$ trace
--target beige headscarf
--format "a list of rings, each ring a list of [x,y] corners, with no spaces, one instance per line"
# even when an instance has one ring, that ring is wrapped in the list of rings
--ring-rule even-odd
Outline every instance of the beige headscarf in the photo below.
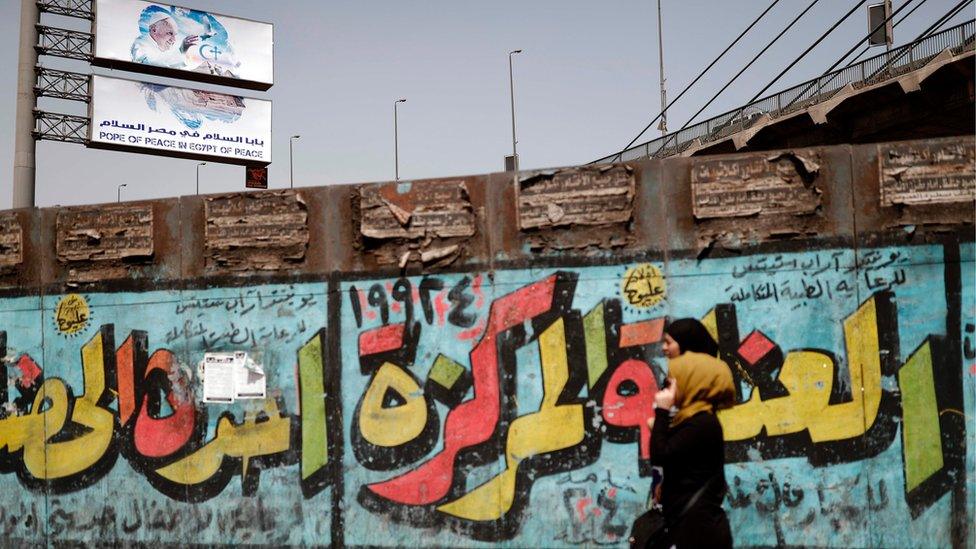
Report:
[[[687,352],[669,361],[669,376],[675,379],[677,386],[677,396],[675,401],[678,411],[670,422],[672,426],[679,424],[700,412],[705,411],[712,413],[716,410],[732,407],[735,401],[735,393],[731,371],[728,365],[718,358],[700,353]]]

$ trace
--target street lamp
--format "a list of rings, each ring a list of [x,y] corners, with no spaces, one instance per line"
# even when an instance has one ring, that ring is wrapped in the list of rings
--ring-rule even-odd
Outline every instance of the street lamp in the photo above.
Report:
[[[657,4],[658,12],[659,55],[660,75],[661,114],[659,128],[663,135],[667,135],[667,121],[666,108],[667,104],[666,83],[664,70],[662,20],[661,11],[661,0],[658,0]]]
[[[395,180],[398,181],[399,180],[398,169],[398,115],[397,108],[398,104],[406,102],[406,98],[400,98],[394,102],[394,127],[395,149]]]
[[[199,170],[201,166],[205,166],[206,164],[205,162],[201,162],[196,165],[196,194],[199,195],[200,170]]]
[[[290,179],[290,188],[293,188],[293,141],[302,137],[299,135],[294,135],[290,137],[289,144],[289,157]]]
[[[119,184],[117,188],[117,202],[121,203],[121,190],[122,188],[127,186],[127,184]]]
[[[516,144],[515,106],[514,99],[514,91],[513,68],[512,55],[523,53],[521,49],[511,51],[508,55],[510,74],[511,113],[512,119],[512,134],[513,158],[514,168],[517,176],[519,169],[519,161],[517,153]]]

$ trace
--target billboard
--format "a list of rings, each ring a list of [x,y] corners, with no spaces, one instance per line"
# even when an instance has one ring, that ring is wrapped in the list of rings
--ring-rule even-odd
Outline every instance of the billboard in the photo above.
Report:
[[[96,0],[94,30],[95,40],[93,64],[102,66],[254,89],[265,90],[273,86],[273,26],[269,24],[166,4],[136,0]]]
[[[90,106],[89,146],[94,147],[189,158],[209,159],[221,162],[264,165],[271,162],[271,137],[272,105],[271,101],[213,92],[95,75],[92,79],[92,100]]]

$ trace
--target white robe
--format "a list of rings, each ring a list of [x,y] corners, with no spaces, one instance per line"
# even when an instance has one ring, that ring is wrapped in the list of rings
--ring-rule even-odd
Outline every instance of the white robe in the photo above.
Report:
[[[186,53],[181,51],[181,45],[184,38],[179,34],[175,43],[170,49],[165,51],[161,50],[154,40],[149,35],[140,35],[133,43],[131,50],[132,60],[137,63],[169,68],[180,69],[186,68]]]

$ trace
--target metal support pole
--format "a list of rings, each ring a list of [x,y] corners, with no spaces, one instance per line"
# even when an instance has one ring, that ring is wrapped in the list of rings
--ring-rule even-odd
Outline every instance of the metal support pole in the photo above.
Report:
[[[122,188],[127,186],[127,184],[119,184],[117,187],[117,202],[120,203],[121,201],[121,190]]]
[[[663,51],[662,17],[661,10],[661,0],[658,0],[657,5],[658,9],[659,53],[660,79],[661,113],[659,128],[663,135],[667,135],[667,123],[666,108],[667,104],[666,87],[666,83],[664,70]]]
[[[290,181],[290,188],[293,188],[293,141],[302,137],[299,135],[294,135],[289,138],[289,159]]]
[[[519,165],[519,158],[517,152],[517,148],[515,116],[514,87],[513,70],[512,55],[521,53],[522,49],[510,51],[508,56],[510,73],[510,88],[511,106],[512,128],[513,163],[516,177],[520,170]]]
[[[198,163],[196,167],[196,195],[199,195],[200,187],[200,167],[206,165],[206,163]]]
[[[36,78],[34,68],[37,62],[36,46],[38,37],[35,25],[39,24],[39,13],[35,0],[21,0],[20,39],[18,58],[18,69],[13,185],[13,208],[35,207],[35,153],[36,143],[32,134],[35,124],[33,116],[35,101],[33,89]]]
[[[394,101],[394,134],[395,156],[395,181],[399,181],[398,168],[398,132],[397,109],[398,101]]]
[[[395,156],[395,181],[399,181],[398,162],[398,113],[397,108],[399,103],[406,102],[406,99],[402,98],[394,101],[394,134]]]

